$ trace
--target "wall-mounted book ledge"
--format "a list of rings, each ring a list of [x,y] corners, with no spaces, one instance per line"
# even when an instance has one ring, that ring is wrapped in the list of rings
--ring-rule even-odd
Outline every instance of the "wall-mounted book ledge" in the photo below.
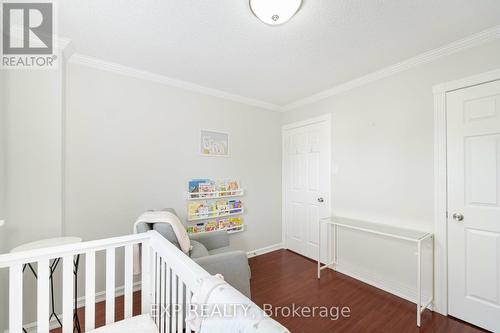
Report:
[[[187,218],[188,224],[187,229],[188,233],[203,233],[224,230],[231,234],[241,232],[245,230],[244,220],[241,216],[245,211],[241,200],[231,198],[244,196],[245,191],[240,186],[239,182],[234,180],[226,181],[215,181],[207,179],[194,179],[189,182],[189,189],[186,198],[188,202],[188,211]]]

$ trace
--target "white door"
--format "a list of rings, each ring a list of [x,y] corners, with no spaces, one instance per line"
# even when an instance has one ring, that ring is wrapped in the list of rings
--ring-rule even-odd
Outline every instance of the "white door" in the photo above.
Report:
[[[448,197],[448,276],[449,314],[476,325],[500,333],[500,80],[447,93]]]
[[[284,187],[285,191],[284,200],[285,236],[287,248],[293,251],[310,258],[317,259],[319,234],[318,225],[319,219],[330,216],[330,193],[331,189],[330,178],[330,146],[331,142],[330,135],[331,123],[329,117],[318,119],[306,124],[289,125],[285,127],[283,132],[284,178]],[[326,244],[323,232],[321,244]],[[326,254],[326,250],[322,247],[322,253]]]

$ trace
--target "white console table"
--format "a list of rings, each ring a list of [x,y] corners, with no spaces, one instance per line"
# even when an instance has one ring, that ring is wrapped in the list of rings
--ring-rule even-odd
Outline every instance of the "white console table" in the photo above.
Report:
[[[417,326],[420,327],[421,323],[421,315],[426,308],[433,303],[434,285],[432,283],[432,292],[430,298],[422,306],[422,284],[421,280],[422,254],[422,243],[427,240],[431,242],[432,258],[434,255],[434,238],[432,233],[425,232],[376,223],[355,220],[337,216],[320,219],[319,228],[319,235],[321,235],[321,227],[326,224],[327,232],[327,263],[321,266],[321,236],[318,247],[317,275],[320,280],[322,270],[337,264],[338,244],[338,227],[353,229],[379,235],[405,240],[416,244],[417,250],[417,297],[416,301],[417,311]],[[335,242],[334,260],[331,261],[332,246],[331,242],[332,229],[333,228]]]

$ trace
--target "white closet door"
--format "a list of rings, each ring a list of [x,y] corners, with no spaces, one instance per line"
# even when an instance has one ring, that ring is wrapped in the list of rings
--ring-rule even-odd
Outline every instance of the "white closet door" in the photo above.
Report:
[[[319,236],[318,224],[320,218],[328,217],[330,213],[330,125],[330,121],[324,120],[314,123],[297,127],[293,127],[284,131],[284,139],[285,209],[286,245],[288,249],[310,258],[317,258]],[[326,253],[324,248],[321,253]],[[322,244],[326,243],[322,238]]]
[[[448,168],[448,226],[449,314],[491,331],[500,332],[500,113],[500,81],[497,81],[463,89],[447,94]]]

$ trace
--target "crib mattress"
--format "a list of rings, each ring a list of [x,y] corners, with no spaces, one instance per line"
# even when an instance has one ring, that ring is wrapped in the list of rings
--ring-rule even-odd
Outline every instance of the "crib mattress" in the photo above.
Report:
[[[148,314],[137,316],[110,324],[88,332],[97,333],[157,333],[158,330],[155,324]]]

